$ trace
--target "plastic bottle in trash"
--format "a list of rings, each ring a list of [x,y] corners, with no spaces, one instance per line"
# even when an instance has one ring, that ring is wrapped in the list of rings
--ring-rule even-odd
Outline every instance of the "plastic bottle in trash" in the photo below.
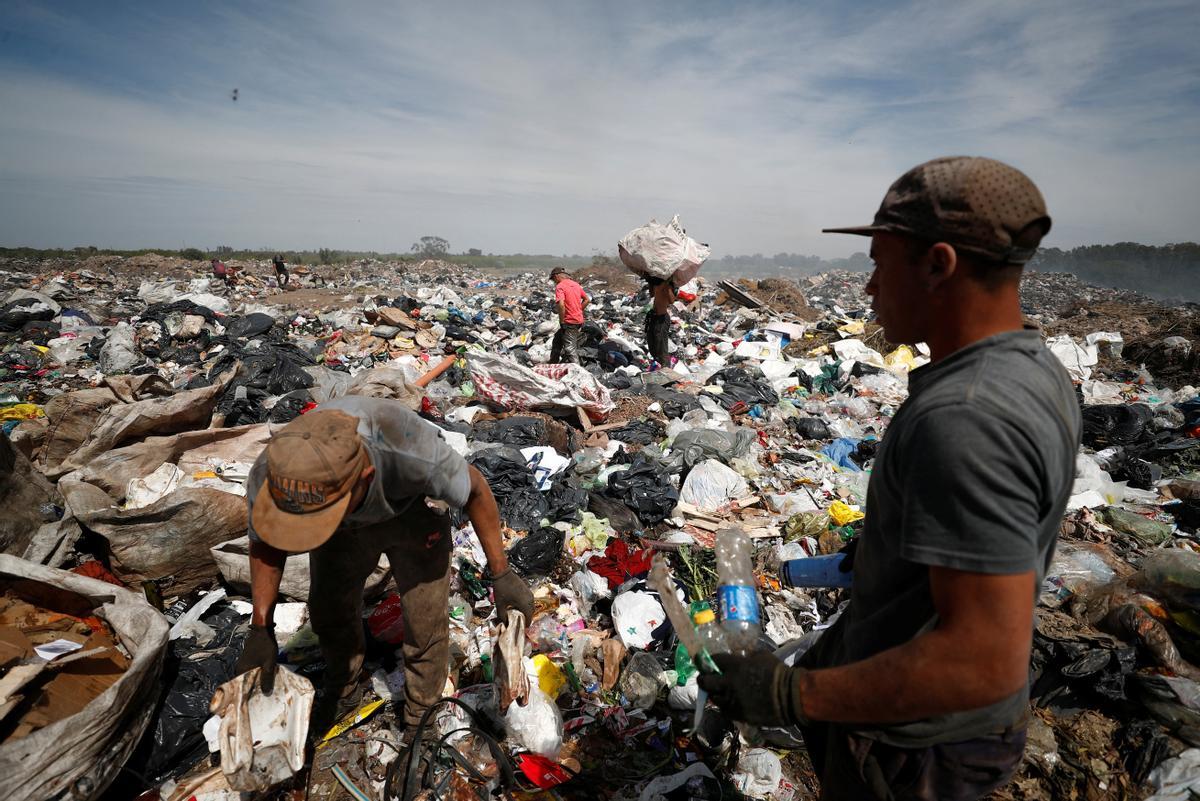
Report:
[[[762,630],[760,613],[752,562],[752,543],[741,528],[732,527],[719,530],[716,535],[716,554],[719,583],[717,593],[720,604],[721,616],[727,649],[734,654],[745,654],[756,650]]]
[[[693,612],[692,618],[698,636],[705,650],[710,656],[729,651],[724,631],[711,608],[705,603]]]

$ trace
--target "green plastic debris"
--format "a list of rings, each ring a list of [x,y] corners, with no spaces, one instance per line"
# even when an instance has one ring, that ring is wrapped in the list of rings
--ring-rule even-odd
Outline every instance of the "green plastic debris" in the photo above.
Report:
[[[1171,537],[1173,529],[1170,525],[1149,519],[1137,514],[1118,507],[1110,506],[1103,509],[1101,513],[1102,520],[1117,531],[1135,538],[1146,545],[1159,545],[1168,541]]]

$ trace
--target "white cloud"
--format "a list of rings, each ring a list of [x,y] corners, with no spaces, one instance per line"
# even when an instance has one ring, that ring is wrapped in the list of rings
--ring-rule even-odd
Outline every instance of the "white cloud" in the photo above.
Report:
[[[845,256],[862,242],[818,234],[820,227],[867,221],[891,179],[920,160],[953,152],[983,153],[1020,165],[1043,187],[1056,222],[1050,245],[1133,239],[1156,243],[1194,238],[1199,180],[1196,55],[1177,65],[1159,57],[1195,39],[1197,15],[1175,5],[934,3],[916,2],[883,13],[807,11],[798,6],[736,6],[723,13],[692,11],[692,6],[602,6],[584,12],[538,4],[420,6],[334,13],[295,3],[261,20],[239,10],[219,10],[204,31],[150,16],[114,33],[71,24],[62,35],[111,69],[111,74],[53,73],[44,63],[0,63],[0,240],[6,244],[146,246],[192,244],[402,250],[423,233],[491,251],[583,252],[606,247],[645,218],[680,212],[689,228],[721,253],[793,251]]]

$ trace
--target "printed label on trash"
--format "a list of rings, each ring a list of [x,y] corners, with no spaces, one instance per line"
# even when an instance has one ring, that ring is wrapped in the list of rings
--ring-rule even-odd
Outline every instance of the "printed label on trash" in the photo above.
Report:
[[[722,612],[722,619],[751,623],[756,625],[760,624],[760,616],[757,595],[754,587],[739,585],[723,585],[718,587],[718,598]]]

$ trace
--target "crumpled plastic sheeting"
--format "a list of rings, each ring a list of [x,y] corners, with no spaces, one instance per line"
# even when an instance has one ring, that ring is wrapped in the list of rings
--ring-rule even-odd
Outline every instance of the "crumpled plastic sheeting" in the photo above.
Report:
[[[1076,343],[1067,333],[1059,336],[1048,339],[1046,344],[1050,351],[1063,365],[1073,380],[1084,381],[1091,377],[1092,369],[1098,362],[1098,347],[1094,344],[1083,346]]]
[[[478,395],[504,409],[522,411],[545,409],[582,409],[594,420],[602,419],[615,408],[609,389],[584,368],[575,364],[549,364],[526,368],[512,360],[491,353],[471,352],[466,360]]]
[[[1192,748],[1182,752],[1176,757],[1162,763],[1151,771],[1147,780],[1155,789],[1155,793],[1147,797],[1146,801],[1190,801],[1200,795],[1200,748]]]

